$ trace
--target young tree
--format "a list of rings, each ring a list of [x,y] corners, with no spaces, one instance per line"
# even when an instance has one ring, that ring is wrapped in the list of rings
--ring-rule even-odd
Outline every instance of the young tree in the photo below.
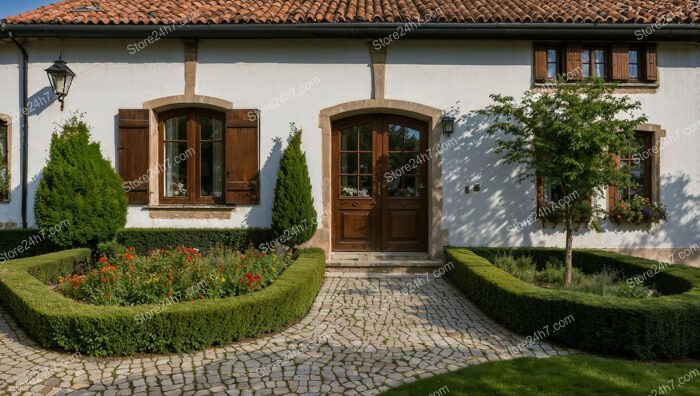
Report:
[[[68,226],[60,232],[49,234],[48,238],[58,246],[66,247],[87,246],[94,247],[99,242],[112,239],[117,229],[125,225],[128,201],[119,176],[115,171],[110,162],[103,157],[98,143],[91,142],[89,128],[81,118],[73,116],[60,126],[61,133],[54,132],[52,136],[48,162],[43,171],[43,175],[36,193],[34,210],[38,226],[42,229],[48,229],[53,226],[67,221]]]
[[[281,242],[292,248],[309,240],[317,229],[317,213],[314,207],[311,185],[305,153],[301,149],[301,141],[302,131],[291,124],[291,133],[288,146],[282,156],[275,189],[272,213],[272,228],[273,234],[278,236]]]
[[[640,113],[641,103],[634,102],[627,96],[613,95],[615,86],[598,79],[589,79],[574,84],[557,81],[555,90],[550,93],[534,93],[527,90],[519,104],[512,97],[493,94],[490,98],[496,103],[476,112],[492,121],[487,129],[488,134],[505,134],[497,138],[497,153],[505,153],[505,162],[524,164],[526,169],[517,181],[532,180],[539,176],[556,178],[565,197],[578,197],[564,202],[566,238],[565,271],[565,285],[569,285],[572,277],[572,253],[575,213],[574,208],[591,198],[595,192],[602,193],[607,186],[614,185],[622,187],[630,185],[631,181],[628,173],[620,170],[613,156],[633,143],[635,127],[648,119]]]

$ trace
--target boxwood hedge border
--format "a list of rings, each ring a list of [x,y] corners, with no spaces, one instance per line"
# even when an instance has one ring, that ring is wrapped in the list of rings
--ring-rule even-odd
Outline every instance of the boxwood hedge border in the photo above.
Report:
[[[664,295],[657,298],[641,300],[617,297],[606,297],[571,291],[543,289],[524,282],[493,265],[490,261],[496,255],[509,252],[515,256],[528,254],[541,263],[551,256],[563,257],[563,250],[550,248],[489,248],[485,247],[463,248],[448,247],[445,251],[447,261],[452,261],[455,267],[446,275],[451,282],[490,316],[508,328],[520,334],[531,335],[571,315],[574,321],[556,332],[550,331],[547,341],[553,341],[579,349],[608,354],[625,355],[641,359],[675,359],[685,357],[697,357],[700,353],[700,270],[676,264],[666,268],[649,278]],[[574,266],[585,272],[600,270],[603,266],[617,270],[625,277],[645,274],[659,262],[604,251],[592,250],[573,250]]]
[[[58,277],[72,273],[76,265],[91,259],[90,249],[74,249],[34,257],[9,261],[0,265],[0,300],[22,327],[45,348],[58,349],[95,356],[118,355],[141,353],[187,352],[246,338],[257,337],[289,326],[308,312],[323,282],[325,266],[323,251],[315,249],[301,251],[297,259],[269,286],[255,293],[221,299],[201,300],[175,303],[138,325],[134,315],[142,314],[161,305],[144,305],[135,307],[99,306],[81,304],[49,289],[46,284]]]
[[[259,250],[261,244],[271,242],[275,237],[269,228],[209,228],[205,229],[199,228],[124,228],[116,231],[115,241],[124,247],[134,247],[137,253],[143,254],[150,250],[159,249],[172,249],[178,246],[183,246],[204,249],[219,244],[238,250],[243,250],[252,243]]]

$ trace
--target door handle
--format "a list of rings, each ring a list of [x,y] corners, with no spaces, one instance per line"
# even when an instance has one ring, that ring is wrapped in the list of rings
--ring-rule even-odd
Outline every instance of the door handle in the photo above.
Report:
[[[360,206],[360,203],[359,202],[355,202],[351,204],[353,205],[352,206],[356,208]]]

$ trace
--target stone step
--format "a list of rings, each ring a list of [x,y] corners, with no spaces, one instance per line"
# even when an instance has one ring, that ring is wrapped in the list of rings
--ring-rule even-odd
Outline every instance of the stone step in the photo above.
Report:
[[[351,261],[364,262],[379,262],[390,261],[388,262],[413,261],[430,260],[428,253],[412,252],[392,252],[388,253],[384,252],[371,252],[367,253],[363,252],[343,252],[341,253],[332,253],[330,259],[332,261],[340,261],[347,262]]]
[[[374,261],[358,260],[345,260],[331,259],[326,262],[326,271],[329,273],[345,273],[349,272],[360,273],[404,274],[419,273],[424,273],[428,271],[432,271],[442,266],[444,262],[437,260],[430,260],[426,259],[418,260],[414,259],[408,260],[378,260]]]

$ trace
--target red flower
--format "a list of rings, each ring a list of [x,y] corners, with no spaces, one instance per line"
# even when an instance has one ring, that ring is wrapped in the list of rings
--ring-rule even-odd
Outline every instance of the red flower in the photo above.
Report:
[[[191,256],[187,256],[187,258],[188,262],[192,262],[193,261],[193,257]]]
[[[101,262],[99,263],[107,261],[108,259],[106,255],[103,255],[103,256],[99,258],[98,262]]]
[[[105,294],[105,296],[106,300],[110,300],[111,296],[109,294]]]
[[[124,256],[125,259],[129,261],[133,261],[134,257],[133,254],[128,253],[127,252]]]
[[[134,271],[135,267],[132,265],[131,265],[127,268],[131,271]]]
[[[225,266],[223,265],[221,265],[219,266],[221,270],[224,270],[225,268]]]
[[[201,298],[199,299],[204,299],[206,298],[202,295],[198,296]]]

